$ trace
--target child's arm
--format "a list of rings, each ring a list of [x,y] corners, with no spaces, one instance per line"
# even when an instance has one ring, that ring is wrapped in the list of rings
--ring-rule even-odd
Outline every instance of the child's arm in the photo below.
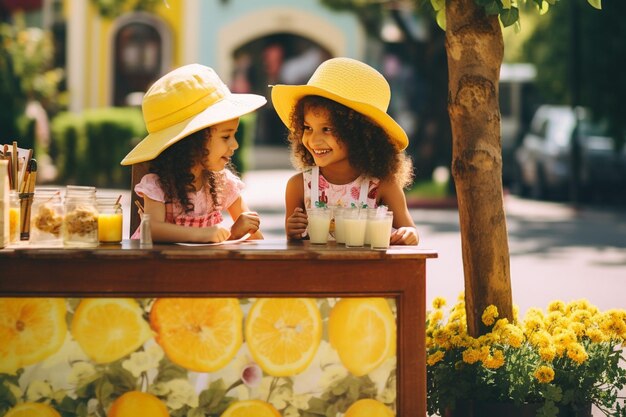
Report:
[[[234,223],[231,227],[230,234],[230,239],[239,239],[247,233],[251,233],[251,239],[263,239],[263,236],[259,229],[260,221],[258,213],[250,211],[248,207],[240,196],[234,203],[229,206],[227,210],[234,221]]]
[[[151,233],[154,242],[193,242],[197,243],[218,242],[226,240],[230,233],[228,229],[219,226],[205,227],[201,228],[195,227],[188,227],[165,222],[165,204],[144,196],[144,212],[151,215]]]
[[[390,244],[401,245],[417,245],[419,242],[419,236],[415,225],[411,217],[407,207],[405,194],[400,186],[394,182],[381,181],[378,190],[378,198],[380,202],[388,207],[389,211],[393,211],[393,226],[396,230],[391,233]]]
[[[303,238],[303,234],[306,230],[308,225],[308,219],[305,208],[304,200],[303,176],[301,173],[295,175],[290,178],[287,184],[285,194],[285,202],[286,212],[285,227],[288,240],[300,240]]]

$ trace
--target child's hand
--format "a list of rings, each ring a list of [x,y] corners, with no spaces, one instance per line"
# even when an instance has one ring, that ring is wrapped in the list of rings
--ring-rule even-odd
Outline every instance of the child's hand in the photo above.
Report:
[[[257,212],[242,212],[239,216],[235,222],[232,226],[230,232],[230,239],[239,239],[247,233],[254,234],[259,228],[260,222],[260,218]]]
[[[395,245],[417,245],[419,241],[419,237],[417,231],[414,227],[400,227],[392,232],[390,239],[390,244]]]
[[[308,224],[308,218],[306,214],[302,208],[296,207],[292,215],[287,219],[286,226],[286,232],[288,239],[301,240],[307,228]]]
[[[229,238],[230,232],[228,229],[218,226],[209,227],[200,229],[198,230],[203,230],[207,232],[206,241],[213,243],[219,243]]]

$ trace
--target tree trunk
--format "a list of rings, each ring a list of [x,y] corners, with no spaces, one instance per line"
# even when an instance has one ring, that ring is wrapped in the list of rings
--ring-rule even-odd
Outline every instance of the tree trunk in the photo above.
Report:
[[[500,317],[512,318],[512,303],[508,240],[503,202],[502,179],[502,164],[498,91],[499,73],[504,51],[501,27],[497,16],[487,16],[483,8],[477,5],[475,0],[446,0],[446,45],[449,74],[448,108],[453,136],[452,173],[456,186],[459,210],[465,285],[465,294],[468,330],[471,335],[483,334],[486,330],[481,320],[482,313],[487,306],[492,304],[498,307]]]

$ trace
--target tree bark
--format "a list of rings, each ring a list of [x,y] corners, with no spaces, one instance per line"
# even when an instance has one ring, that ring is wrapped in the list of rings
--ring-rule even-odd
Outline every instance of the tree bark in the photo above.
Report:
[[[459,210],[465,285],[465,295],[468,331],[474,337],[487,331],[481,320],[482,313],[489,304],[497,306],[500,316],[512,319],[512,300],[508,240],[502,190],[502,163],[498,93],[499,73],[504,51],[501,27],[497,16],[488,16],[475,0],[446,0],[446,49],[448,60],[449,85],[448,90],[448,107],[453,137],[452,174],[455,181]]]

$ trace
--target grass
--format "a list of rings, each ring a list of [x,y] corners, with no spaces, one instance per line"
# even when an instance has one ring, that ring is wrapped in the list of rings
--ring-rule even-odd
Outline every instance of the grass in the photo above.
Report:
[[[449,187],[447,182],[424,181],[420,181],[413,184],[411,188],[405,191],[406,198],[429,199],[446,198],[451,196],[449,192]]]

